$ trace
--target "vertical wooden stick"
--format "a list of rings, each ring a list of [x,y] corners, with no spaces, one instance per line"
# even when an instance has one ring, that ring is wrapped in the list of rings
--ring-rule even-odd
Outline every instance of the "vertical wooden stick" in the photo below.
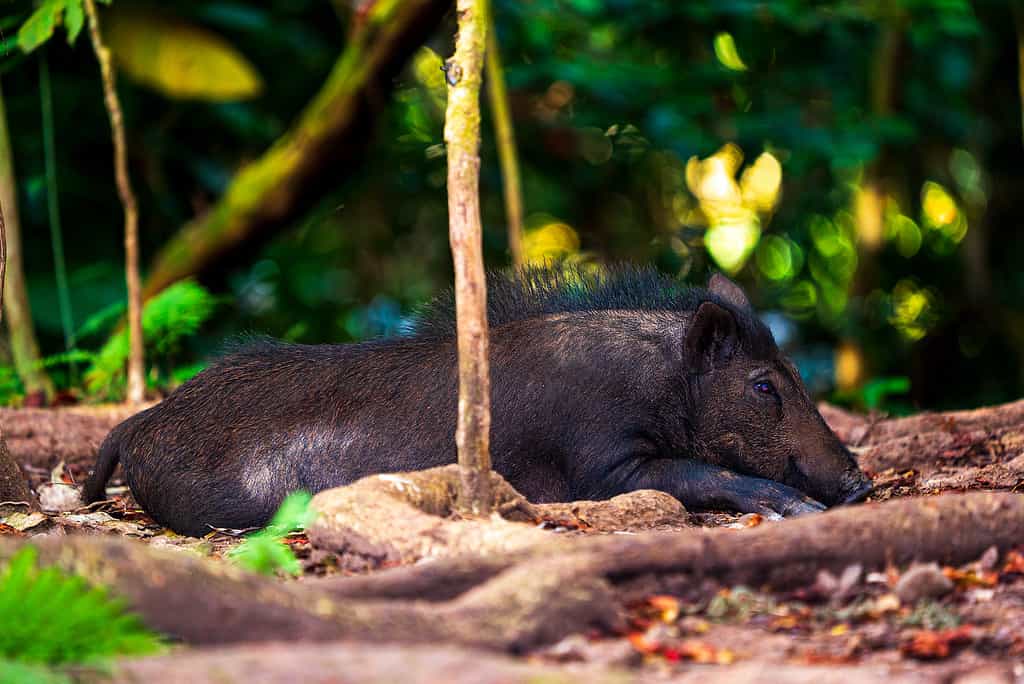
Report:
[[[131,403],[140,403],[144,400],[145,386],[144,347],[141,315],[142,305],[139,268],[138,233],[138,214],[137,205],[128,174],[123,115],[117,95],[115,77],[110,52],[102,40],[95,0],[84,0],[92,44],[100,65],[106,105],[111,123],[113,139],[116,184],[125,215],[126,278],[127,282],[130,349],[128,365],[128,383],[127,400]]]
[[[457,0],[458,30],[454,57],[446,63],[446,76],[449,86],[444,136],[447,144],[449,229],[455,274],[459,384],[458,420],[456,439],[462,475],[459,502],[462,510],[475,515],[489,515],[491,500],[489,472],[490,390],[485,276],[482,253],[482,233],[479,201],[480,87],[485,48],[487,11],[485,0]]]

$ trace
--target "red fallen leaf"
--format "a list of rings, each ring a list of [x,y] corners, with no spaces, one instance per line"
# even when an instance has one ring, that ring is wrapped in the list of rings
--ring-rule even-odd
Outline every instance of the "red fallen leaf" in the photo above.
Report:
[[[0,535],[27,536],[25,532],[20,531],[13,527],[9,525],[4,523],[0,523]]]
[[[756,513],[752,513],[742,517],[739,522],[746,528],[758,527],[764,521],[764,517],[760,514]]]
[[[680,608],[678,599],[669,595],[655,595],[647,598],[647,604],[658,611],[658,616],[662,622],[669,623],[673,623],[678,619],[680,612]]]
[[[1001,575],[1006,575],[1015,574],[1024,575],[1024,553],[1015,550],[1007,553],[1004,565],[1001,571]]]
[[[627,635],[627,638],[633,647],[639,652],[645,655],[652,655],[658,653],[662,645],[647,638],[645,632],[632,632]]]
[[[925,660],[943,659],[950,656],[954,647],[963,646],[972,641],[974,637],[974,627],[970,625],[963,625],[956,628],[936,631],[924,630],[919,630],[913,633],[911,639],[902,645],[901,651],[904,655],[915,658]]]
[[[961,587],[969,587],[974,586],[991,587],[996,585],[998,581],[998,573],[994,571],[981,571],[976,568],[960,569],[947,566],[942,569],[943,574],[949,579]]]

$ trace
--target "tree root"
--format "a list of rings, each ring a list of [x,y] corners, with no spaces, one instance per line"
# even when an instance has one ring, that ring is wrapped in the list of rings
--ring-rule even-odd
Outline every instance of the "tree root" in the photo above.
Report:
[[[26,408],[22,409],[0,409],[0,420],[11,454],[17,462],[30,464],[41,467],[52,468],[62,461],[73,463],[93,460],[101,443],[112,428],[138,411],[149,406],[134,407],[119,405],[104,406],[87,406],[51,409]]]
[[[820,570],[839,572],[850,565],[859,563],[866,568],[880,568],[889,563],[907,563],[915,560],[957,564],[975,559],[991,545],[1005,550],[1024,539],[1024,495],[982,492],[900,500],[839,509],[746,530],[696,529],[679,534],[649,533],[639,535],[584,538],[575,540],[569,553],[564,552],[558,557],[575,559],[578,577],[602,576],[617,586],[642,577],[683,583],[710,579],[723,584],[771,585],[782,589],[812,582]],[[414,588],[420,598],[450,597],[506,570],[519,565],[527,565],[540,575],[551,547],[542,546],[535,549],[481,559],[455,558],[438,560],[425,565],[387,570],[368,577],[319,580],[320,584],[333,595],[389,598],[404,595],[403,586]]]
[[[151,627],[195,645],[279,640],[314,641],[353,639],[378,642],[448,643],[517,653],[595,627],[606,631],[620,629],[620,603],[641,588],[691,586],[702,580],[788,587],[812,581],[820,569],[836,571],[856,562],[870,569],[913,560],[960,564],[976,558],[991,545],[1004,550],[1024,540],[1024,496],[1006,493],[973,493],[903,500],[847,508],[744,530],[689,530],[681,532],[578,537],[560,545],[556,554],[547,543],[490,556],[441,559],[368,577],[284,583],[240,571],[232,566],[119,539],[76,537],[38,541],[41,559],[114,588]],[[420,600],[396,594],[395,575],[418,584]],[[19,545],[13,540],[0,540],[0,558],[9,557]]]
[[[820,404],[819,409],[829,425],[846,444],[854,446],[874,446],[901,439],[935,432],[956,434],[977,431],[991,432],[1024,425],[1024,399],[996,406],[970,410],[937,413],[933,412],[923,412],[910,417],[890,419],[855,414],[827,404]]]
[[[592,531],[613,530],[635,531],[662,527],[678,529],[688,524],[687,512],[676,499],[659,491],[636,491],[606,501],[532,505],[496,473],[491,472],[491,509],[497,513],[487,520],[455,517],[460,474],[458,466],[452,465],[422,471],[369,476],[350,485],[320,492],[311,505],[320,513],[308,531],[313,547],[340,557],[342,566],[351,569],[377,568],[398,564],[406,565],[420,560],[468,554],[482,556],[543,547],[547,553],[556,553],[572,540],[521,523],[547,523]]]

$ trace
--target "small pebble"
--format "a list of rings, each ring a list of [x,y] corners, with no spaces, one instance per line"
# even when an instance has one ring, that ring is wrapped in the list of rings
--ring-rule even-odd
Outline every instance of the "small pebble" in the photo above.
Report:
[[[917,564],[912,566],[901,576],[896,585],[895,592],[902,603],[913,605],[922,599],[942,596],[953,590],[954,586],[952,581],[944,575],[940,567],[935,563]]]

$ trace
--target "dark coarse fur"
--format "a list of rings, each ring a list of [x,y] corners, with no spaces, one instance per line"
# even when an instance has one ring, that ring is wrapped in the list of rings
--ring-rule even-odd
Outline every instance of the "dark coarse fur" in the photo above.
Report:
[[[686,287],[650,269],[618,267],[596,276],[562,268],[488,277],[492,391],[492,458],[495,468],[532,501],[554,501],[605,497],[640,488],[661,488],[691,506],[730,506],[742,509],[793,514],[821,508],[806,492],[832,505],[864,489],[865,480],[815,410],[803,387],[738,288],[723,278],[709,290]],[[301,488],[317,492],[374,473],[420,469],[454,462],[457,379],[452,298],[449,294],[424,309],[412,334],[349,345],[296,345],[257,339],[231,351],[156,406],[123,422],[108,436],[86,490],[86,501],[99,500],[118,460],[136,500],[159,522],[181,533],[202,534],[212,527],[244,528],[264,524],[287,492]],[[779,385],[774,404],[749,389],[748,377],[759,372]]]

